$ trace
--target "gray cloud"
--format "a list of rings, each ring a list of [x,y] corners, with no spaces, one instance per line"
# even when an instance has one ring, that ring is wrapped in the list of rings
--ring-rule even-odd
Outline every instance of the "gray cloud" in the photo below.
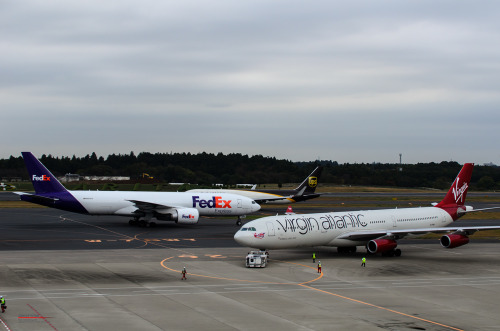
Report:
[[[394,162],[402,152],[406,162],[438,162],[451,159],[461,162],[500,162],[495,142],[499,140],[498,122],[500,54],[498,12],[500,6],[494,2],[366,1],[348,3],[325,1],[311,2],[297,1],[188,1],[98,2],[70,3],[63,1],[23,1],[2,4],[0,9],[1,46],[0,105],[4,119],[0,137],[3,143],[0,158],[18,154],[23,150],[56,155],[82,155],[95,151],[101,155],[144,151],[209,152],[260,154],[295,160],[312,160],[318,157],[346,162]]]

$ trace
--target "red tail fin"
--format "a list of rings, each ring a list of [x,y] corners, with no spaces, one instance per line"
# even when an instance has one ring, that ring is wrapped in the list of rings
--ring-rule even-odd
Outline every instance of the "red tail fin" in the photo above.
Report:
[[[462,206],[464,205],[470,181],[472,175],[473,163],[465,163],[452,185],[444,199],[439,203],[436,206],[441,208],[446,207]]]
[[[288,207],[285,213],[287,215],[295,214],[293,211],[291,206],[288,206]]]

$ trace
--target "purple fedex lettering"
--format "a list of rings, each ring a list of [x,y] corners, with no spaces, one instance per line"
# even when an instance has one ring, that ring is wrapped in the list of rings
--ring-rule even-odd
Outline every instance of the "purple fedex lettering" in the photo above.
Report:
[[[200,208],[232,208],[230,204],[232,200],[224,200],[219,196],[215,196],[210,200],[206,200],[202,199],[201,200],[199,196],[193,196],[192,198],[193,204],[193,208],[197,208],[197,204]]]

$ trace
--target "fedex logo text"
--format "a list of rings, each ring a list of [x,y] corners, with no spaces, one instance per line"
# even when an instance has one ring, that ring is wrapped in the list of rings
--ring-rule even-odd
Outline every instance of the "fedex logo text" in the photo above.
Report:
[[[201,200],[199,196],[193,196],[192,198],[193,204],[193,208],[197,208],[197,204],[200,208],[232,208],[230,204],[232,200],[224,200],[219,196],[215,196],[210,200],[206,200],[202,199]]]
[[[185,219],[193,219],[196,217],[190,214],[182,214],[182,218]]]
[[[45,175],[39,176],[33,175],[32,177],[32,181],[50,181],[50,177]]]

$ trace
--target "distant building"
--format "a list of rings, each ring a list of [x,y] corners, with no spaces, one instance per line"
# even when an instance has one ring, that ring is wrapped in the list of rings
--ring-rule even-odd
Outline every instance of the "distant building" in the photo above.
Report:
[[[61,177],[58,179],[62,182],[73,182],[82,180],[91,181],[126,181],[130,180],[130,176],[81,176],[77,174],[69,174],[69,173],[64,176],[65,177]]]
[[[83,176],[81,177],[83,180],[96,181],[129,181],[131,177],[127,176]]]
[[[58,179],[62,182],[70,182],[79,181],[80,179],[80,175],[76,174],[71,174],[69,173],[64,176],[64,177]]]

